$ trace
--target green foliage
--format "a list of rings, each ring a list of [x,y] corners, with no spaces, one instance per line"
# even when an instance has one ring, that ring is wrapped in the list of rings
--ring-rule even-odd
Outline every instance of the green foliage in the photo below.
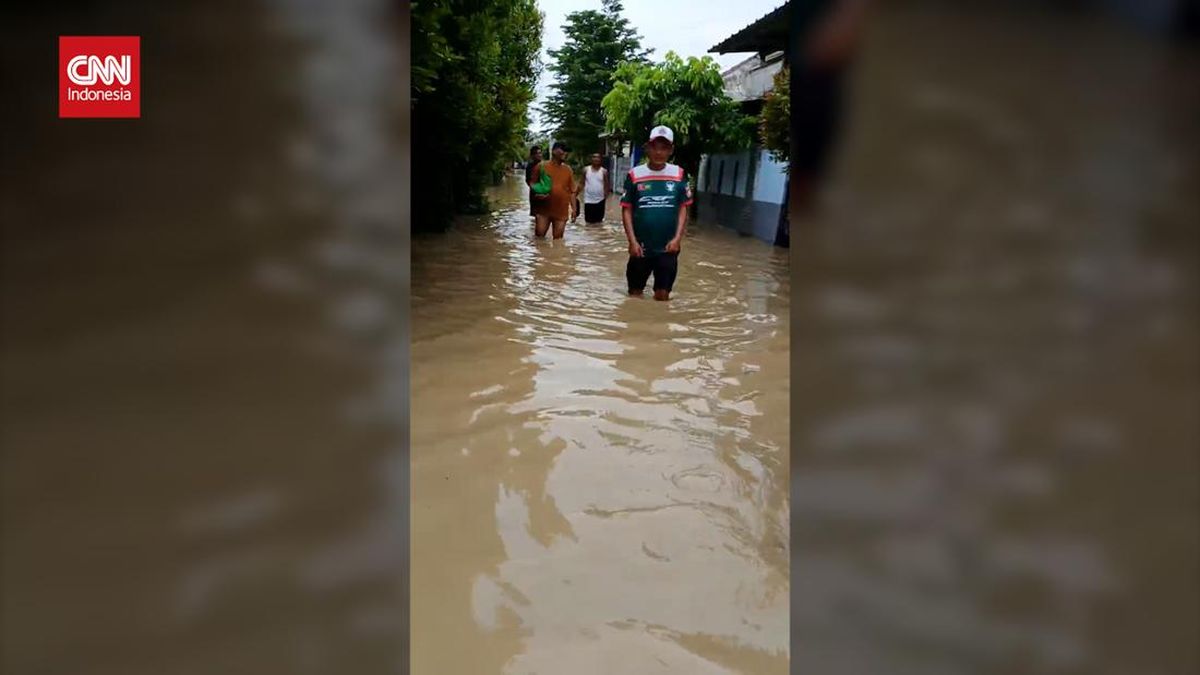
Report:
[[[603,149],[603,143],[599,136],[606,126],[600,102],[611,88],[613,72],[624,62],[645,62],[646,51],[642,50],[638,34],[622,16],[623,6],[621,0],[603,0],[602,10],[572,11],[563,27],[566,38],[563,48],[549,51],[554,60],[549,67],[556,75],[556,82],[544,108],[545,119],[553,125],[555,137],[570,143],[575,159]]]
[[[549,157],[551,142],[550,136],[543,132],[538,132],[526,131],[525,136],[525,141],[522,153],[521,161],[527,161],[529,156],[529,148],[535,145],[539,146],[542,150],[545,158]]]
[[[507,164],[528,154],[523,147],[527,114],[541,67],[538,55],[541,44],[543,18],[534,0],[415,0],[412,4],[412,76],[413,220],[415,229],[444,227],[448,212],[486,210],[485,188],[502,176]]]
[[[788,68],[784,67],[776,74],[772,91],[767,94],[760,118],[759,131],[761,142],[770,152],[775,161],[788,163],[790,153],[790,80]]]
[[[660,64],[626,63],[616,69],[612,90],[602,100],[607,131],[621,134],[638,144],[647,141],[650,129],[659,124],[668,125],[675,133],[675,161],[695,179],[702,154],[745,149],[753,142],[755,119],[742,113],[725,92],[719,68],[711,57],[682,59],[671,51]]]

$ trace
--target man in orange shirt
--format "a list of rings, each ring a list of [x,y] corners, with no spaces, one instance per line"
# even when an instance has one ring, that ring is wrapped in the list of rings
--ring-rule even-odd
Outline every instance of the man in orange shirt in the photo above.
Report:
[[[564,161],[569,151],[567,144],[560,141],[553,144],[551,161],[540,162],[530,176],[529,183],[531,187],[540,180],[544,171],[551,176],[551,190],[548,195],[535,195],[535,236],[543,238],[552,227],[554,239],[560,239],[564,236],[567,219],[577,216],[574,197],[575,193],[575,179],[573,171]]]

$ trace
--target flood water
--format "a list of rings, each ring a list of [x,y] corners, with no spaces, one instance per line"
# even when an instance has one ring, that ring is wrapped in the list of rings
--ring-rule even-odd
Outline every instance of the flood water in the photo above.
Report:
[[[413,240],[410,302],[402,105],[392,105],[404,68],[384,3],[212,2],[33,5],[0,23],[6,93],[0,171],[0,672],[115,675],[404,672],[406,542],[412,544],[412,673],[782,673],[786,662],[817,674],[1186,675],[1197,671],[1198,368],[1198,55],[1114,22],[1032,10],[1033,3],[879,2],[855,79],[848,130],[820,219],[792,224],[790,254],[701,222],[686,242],[675,298],[666,304],[623,296],[624,240],[616,226],[570,226],[564,242],[534,241],[520,189],[500,187],[494,216],[457,221],[447,234]],[[52,91],[57,34],[142,34],[143,119],[58,121]],[[411,502],[404,477],[412,354]]]
[[[624,270],[628,255],[615,199],[602,226],[569,225],[563,241],[534,239],[524,184],[514,175],[494,195],[496,211],[489,217],[460,221],[446,234],[414,239],[413,278],[412,590],[414,672],[545,673],[783,673],[787,671],[788,551],[787,451],[789,265],[786,251],[702,222],[690,229],[671,302],[627,297]]]

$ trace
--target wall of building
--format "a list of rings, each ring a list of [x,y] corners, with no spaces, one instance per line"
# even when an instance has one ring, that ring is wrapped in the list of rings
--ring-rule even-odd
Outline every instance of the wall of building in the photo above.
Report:
[[[706,156],[702,159],[696,192],[725,195],[782,205],[787,180],[786,165],[773,160],[767,150],[757,148],[739,153],[716,154]]]
[[[613,178],[613,186],[614,190],[619,191],[623,188],[625,177],[631,168],[631,158],[627,156],[625,157],[612,157],[613,168],[611,170],[611,174]]]
[[[717,154],[703,157],[696,187],[697,199],[702,219],[714,222],[770,243],[774,243],[786,186],[785,165],[775,162],[765,150],[756,148],[738,153]]]
[[[771,244],[775,243],[782,205],[710,193],[700,193],[696,199],[699,217],[702,221],[715,223],[733,230],[745,236],[751,236]]]
[[[782,58],[776,58],[768,62],[764,62],[757,56],[753,56],[722,73],[726,93],[735,101],[742,101],[760,99],[773,88],[774,78],[783,66]]]
[[[753,200],[782,205],[787,185],[787,167],[786,163],[777,162],[771,158],[769,151],[760,148],[754,184]]]

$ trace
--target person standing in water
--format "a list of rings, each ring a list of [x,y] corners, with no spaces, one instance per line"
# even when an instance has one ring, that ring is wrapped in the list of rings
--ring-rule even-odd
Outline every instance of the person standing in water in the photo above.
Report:
[[[525,165],[525,178],[527,185],[532,185],[531,176],[536,167],[542,160],[542,148],[535,145],[530,150],[528,162]],[[530,216],[536,217],[536,207],[537,203],[533,189],[529,187]]]
[[[590,160],[590,165],[584,169],[583,179],[580,188],[583,194],[583,211],[586,224],[598,224],[604,220],[606,200],[611,191],[611,181],[607,169],[602,166],[603,160],[601,153],[592,153]]]
[[[626,176],[621,204],[624,229],[628,241],[630,257],[627,266],[628,293],[632,296],[642,296],[650,275],[654,276],[654,299],[668,301],[677,273],[679,254],[688,216],[688,208],[693,202],[691,189],[683,168],[667,162],[674,150],[672,129],[658,125],[651,132],[646,149],[648,162],[632,168]]]
[[[530,175],[527,182],[531,187],[540,180],[544,172],[551,177],[551,191],[546,195],[534,195],[535,236],[543,238],[552,227],[554,240],[564,237],[566,221],[573,215],[577,216],[573,198],[576,192],[574,173],[564,160],[569,152],[567,144],[560,141],[553,144],[550,161],[541,161]]]

